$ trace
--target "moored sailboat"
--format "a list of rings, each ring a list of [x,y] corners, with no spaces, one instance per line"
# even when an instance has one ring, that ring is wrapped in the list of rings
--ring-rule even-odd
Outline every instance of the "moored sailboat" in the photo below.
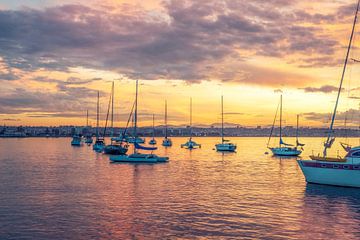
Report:
[[[100,95],[98,90],[97,99],[97,117],[96,134],[96,139],[94,144],[93,145],[93,150],[97,152],[102,152],[104,148],[105,145],[104,138],[99,135],[99,112],[100,110],[99,101]]]
[[[357,4],[354,20],[348,46],[341,77],[334,109],[332,116],[327,138],[324,144],[324,148],[322,156],[319,155],[315,156],[310,156],[310,160],[298,160],[298,163],[308,183],[312,183],[330,185],[349,187],[360,187],[360,146],[354,147],[344,147],[347,152],[346,157],[327,157],[327,150],[332,147],[335,140],[334,132],[333,128],[340,96],[345,75],[351,48],[354,36],[356,23],[359,10],[360,0],[359,0]]]
[[[167,101],[165,101],[165,136],[163,140],[162,145],[166,147],[172,146],[172,141],[168,136],[168,130],[167,115]]]
[[[190,98],[190,123],[189,127],[190,133],[189,139],[186,143],[182,144],[181,143],[181,148],[193,149],[196,148],[201,148],[201,144],[199,144],[192,140],[192,98]]]
[[[216,144],[215,146],[217,151],[222,151],[233,152],[236,150],[237,146],[224,138],[224,120],[223,103],[223,96],[221,96],[221,106],[222,110],[221,113],[222,117],[221,130],[221,143]]]
[[[301,154],[302,150],[298,148],[298,144],[294,145],[285,143],[282,138],[282,94],[280,97],[280,104],[279,102],[280,108],[280,113],[279,132],[279,146],[277,147],[271,147],[269,146],[272,136],[276,120],[278,109],[277,109],[273,123],[267,145],[268,148],[272,151],[273,155],[278,156],[297,156]]]
[[[157,149],[157,147],[146,147],[141,145],[135,141],[133,144],[133,154],[127,155],[111,155],[110,157],[110,161],[115,162],[137,163],[155,163],[166,162],[170,159],[167,157],[161,157],[156,155],[152,153],[151,154],[147,154],[139,153],[138,150],[142,150],[153,151]],[[138,102],[138,80],[136,80],[136,89],[135,102],[134,119],[134,123],[133,136],[135,140],[137,136],[137,116],[138,108],[137,110]]]
[[[91,145],[93,142],[92,134],[89,131],[90,125],[89,127],[88,114],[89,116],[88,111],[87,109],[86,114],[86,129],[87,133],[85,137],[85,142],[87,145]]]
[[[154,117],[154,113],[153,116],[153,124],[152,128],[153,128],[152,134],[152,138],[149,142],[150,145],[156,145],[157,141],[156,143],[155,136],[155,132]]]
[[[124,144],[123,145],[123,141],[117,141],[116,137],[115,139],[114,136],[114,93],[115,91],[114,86],[114,82],[112,83],[111,100],[111,125],[110,127],[111,131],[110,136],[111,142],[110,144],[105,146],[104,148],[104,152],[105,154],[118,155],[123,155],[127,153],[128,149],[128,145]],[[104,136],[105,134],[106,129],[105,127]],[[107,118],[106,121],[108,119],[108,115],[107,114]]]

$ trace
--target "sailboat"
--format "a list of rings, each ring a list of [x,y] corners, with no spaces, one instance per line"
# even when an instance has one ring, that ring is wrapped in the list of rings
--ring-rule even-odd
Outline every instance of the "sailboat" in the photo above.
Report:
[[[157,149],[157,147],[146,147],[141,145],[135,141],[133,144],[133,153],[129,155],[111,155],[110,157],[110,161],[115,162],[139,163],[155,163],[166,162],[170,159],[167,157],[161,157],[151,153],[152,154],[147,154],[139,153],[138,150],[142,150],[153,151]],[[134,117],[134,121],[133,136],[136,140],[137,134],[137,129],[138,99],[138,80],[136,80],[136,89],[135,102]]]
[[[96,134],[96,139],[94,144],[93,145],[93,150],[95,150],[97,152],[102,152],[104,148],[105,144],[104,142],[104,138],[99,135],[99,109],[100,111],[99,102],[99,92],[98,90],[97,99],[97,117]]]
[[[111,100],[111,127],[110,125],[111,131],[110,136],[111,142],[110,144],[105,146],[104,148],[104,152],[105,154],[120,155],[125,155],[128,150],[128,145],[122,143],[124,142],[120,141],[116,141],[113,136],[114,136],[114,82],[112,83]],[[108,115],[107,118],[108,120]]]
[[[344,157],[327,157],[327,150],[332,146],[335,141],[335,138],[333,128],[341,91],[349,57],[355,31],[355,27],[357,22],[357,17],[359,10],[360,0],[359,0],[357,4],[354,20],[348,46],[341,77],[340,84],[338,89],[337,96],[326,141],[324,145],[323,155],[310,156],[310,160],[299,160],[297,161],[308,183],[312,183],[348,187],[360,187],[360,146],[352,147],[346,149],[347,153]]]
[[[297,156],[301,154],[302,152],[298,147],[298,145],[297,144],[294,148],[294,145],[285,143],[282,138],[282,94],[280,97],[280,104],[279,102],[280,108],[280,118],[279,129],[280,133],[279,136],[279,146],[277,147],[270,147],[269,144],[272,137],[273,132],[276,120],[278,109],[277,109],[273,123],[273,124],[270,135],[268,140],[267,147],[272,151],[273,155],[278,156]]]
[[[153,131],[152,138],[149,142],[150,145],[156,145],[157,141],[156,143],[155,137],[155,133],[154,118],[154,113],[153,115]]]
[[[172,142],[170,138],[168,136],[168,132],[167,117],[167,101],[165,101],[165,138],[163,140],[162,145],[166,147],[171,146],[172,146]]]
[[[221,103],[222,113],[221,111],[222,116],[221,133],[221,143],[216,144],[215,146],[217,151],[222,151],[233,152],[236,150],[237,146],[224,138],[224,120],[223,103],[223,96],[221,96]]]
[[[85,138],[85,142],[87,145],[91,145],[93,143],[93,139],[91,133],[89,133],[89,129],[88,114],[88,109],[86,112],[87,119],[86,120],[86,126],[87,134]]]
[[[201,144],[197,144],[196,142],[192,140],[192,98],[190,98],[190,123],[189,127],[190,131],[190,135],[189,139],[185,144],[181,144],[181,148],[193,149],[196,148],[201,148]]]
[[[72,146],[82,146],[83,144],[82,138],[81,138],[80,134],[76,133],[75,133],[72,138],[71,145]]]

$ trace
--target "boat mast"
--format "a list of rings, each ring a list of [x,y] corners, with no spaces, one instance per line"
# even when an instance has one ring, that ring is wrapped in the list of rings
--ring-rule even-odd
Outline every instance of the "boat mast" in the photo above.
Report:
[[[221,124],[222,129],[221,133],[222,141],[222,145],[224,142],[224,120],[223,105],[223,96],[221,96],[221,101],[222,115],[222,126]]]
[[[359,10],[360,0],[359,0],[357,4],[354,20],[348,46],[343,68],[340,84],[338,90],[336,101],[334,109],[332,116],[330,127],[326,142],[325,141],[324,147],[323,156],[326,157],[328,147],[329,148],[330,148],[334,139],[332,136],[333,131],[333,127],[337,110],[340,95],[344,78],[348,61],[350,51],[354,34],[356,25],[358,12]]]
[[[192,138],[192,98],[190,98],[190,141]]]
[[[279,125],[280,129],[280,134],[279,147],[281,147],[282,141],[282,95],[281,93],[280,100],[280,121]]]
[[[297,121],[296,134],[296,145],[298,145],[298,135],[299,121],[299,114],[297,114]]]
[[[167,139],[167,100],[165,100],[165,139]]]
[[[153,140],[155,136],[155,132],[154,119],[154,113],[153,116]]]
[[[86,127],[88,127],[89,126],[88,121],[88,109],[86,112]]]
[[[135,142],[136,144],[137,138],[137,113],[138,97],[138,80],[136,80],[136,88],[135,103],[134,120],[134,130],[133,135],[134,133],[134,153],[136,153]]]
[[[114,121],[114,115],[113,117],[114,111],[114,80],[112,83],[112,91],[111,100],[112,98],[111,107],[112,105],[111,114],[111,137],[113,137],[114,129],[113,123]]]
[[[99,92],[98,90],[97,99],[97,119],[96,134],[96,140],[98,140],[99,136]]]

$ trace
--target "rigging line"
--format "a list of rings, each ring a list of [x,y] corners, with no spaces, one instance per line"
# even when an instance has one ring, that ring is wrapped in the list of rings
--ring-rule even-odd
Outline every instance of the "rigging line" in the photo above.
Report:
[[[108,106],[106,118],[105,126],[103,134],[104,138],[105,137],[107,126],[108,119],[110,110],[110,106],[112,98],[111,94],[110,96]]]
[[[268,137],[267,147],[269,147],[269,145],[273,132],[277,116],[280,104],[280,101],[277,107],[275,115],[272,126],[269,138]]]
[[[126,126],[123,132],[122,136],[123,136],[124,138],[127,131],[128,127],[131,120],[131,116],[132,117],[135,105],[135,100],[134,102],[128,118]]]
[[[340,95],[345,74],[349,56],[351,46],[355,30],[355,27],[357,19],[358,12],[359,10],[360,0],[359,0],[357,4],[357,6],[354,19],[352,30],[349,41],[349,43],[343,69],[340,84],[338,91],[335,105],[329,130],[329,133],[325,144],[324,145],[324,149],[323,154],[326,158],[327,148],[331,147],[330,143],[334,141],[332,137],[332,132],[335,118],[339,100]]]

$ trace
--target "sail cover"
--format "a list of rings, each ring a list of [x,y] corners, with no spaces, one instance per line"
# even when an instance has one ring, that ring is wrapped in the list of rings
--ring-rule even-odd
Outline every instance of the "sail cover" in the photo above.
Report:
[[[134,145],[136,149],[146,150],[153,151],[153,150],[157,150],[157,147],[146,147],[139,144],[135,142]]]
[[[280,139],[280,144],[287,146],[294,146],[292,144],[288,144],[283,141],[281,137]]]

